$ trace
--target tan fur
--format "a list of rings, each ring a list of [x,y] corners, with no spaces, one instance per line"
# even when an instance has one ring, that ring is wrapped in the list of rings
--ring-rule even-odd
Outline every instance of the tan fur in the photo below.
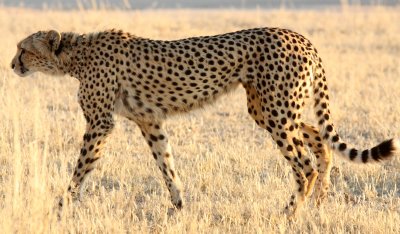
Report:
[[[392,140],[386,141],[375,147],[363,151],[348,147],[337,134],[330,116],[328,91],[324,69],[317,51],[308,39],[290,30],[274,28],[258,28],[208,37],[198,37],[172,41],[152,40],[133,36],[128,33],[113,30],[90,34],[60,33],[53,31],[35,33],[20,42],[17,46],[17,52],[12,62],[12,67],[18,75],[24,76],[37,71],[54,75],[68,74],[80,80],[78,97],[87,125],[79,158],[68,190],[72,196],[76,197],[87,174],[95,168],[95,163],[101,156],[101,149],[114,126],[114,115],[118,114],[135,122],[140,129],[150,148],[170,193],[173,205],[178,208],[183,207],[182,186],[174,164],[173,157],[167,134],[163,128],[163,123],[166,118],[174,114],[187,112],[213,102],[220,96],[241,84],[246,90],[248,111],[258,126],[268,131],[293,170],[297,186],[296,191],[290,198],[286,211],[290,215],[294,214],[298,206],[310,196],[316,181],[318,203],[325,197],[329,186],[329,174],[331,167],[331,147],[349,160],[365,163],[390,158],[398,148],[397,141]],[[303,122],[301,116],[306,100],[311,97],[314,101],[318,129]],[[309,147],[317,158],[317,170],[314,169],[305,147]]]

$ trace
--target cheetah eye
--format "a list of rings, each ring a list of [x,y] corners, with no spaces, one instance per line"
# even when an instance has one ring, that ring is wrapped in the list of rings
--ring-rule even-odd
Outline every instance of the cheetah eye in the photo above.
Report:
[[[27,56],[25,55],[27,55],[32,53],[28,50],[24,48],[21,48],[21,55]]]

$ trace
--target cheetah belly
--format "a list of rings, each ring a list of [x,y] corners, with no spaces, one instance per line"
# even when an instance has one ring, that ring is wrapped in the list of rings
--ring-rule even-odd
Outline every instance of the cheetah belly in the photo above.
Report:
[[[141,100],[138,100],[126,90],[121,90],[116,96],[114,104],[114,113],[121,116],[125,117],[136,122],[152,120],[165,118],[165,116],[160,109],[155,107],[149,103],[146,103]]]

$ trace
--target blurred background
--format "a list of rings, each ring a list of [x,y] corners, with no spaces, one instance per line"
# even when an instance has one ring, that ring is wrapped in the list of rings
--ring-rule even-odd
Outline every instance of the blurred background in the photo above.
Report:
[[[158,9],[195,8],[233,8],[237,9],[266,8],[274,9],[278,8],[295,9],[309,9],[311,8],[318,9],[330,7],[330,8],[334,7],[354,5],[361,6],[394,6],[399,4],[400,0],[221,0],[217,1],[213,0],[138,0],[74,0],[70,1],[54,0],[0,0],[0,6],[26,7],[30,8],[43,9],[51,8],[52,9],[108,9]]]

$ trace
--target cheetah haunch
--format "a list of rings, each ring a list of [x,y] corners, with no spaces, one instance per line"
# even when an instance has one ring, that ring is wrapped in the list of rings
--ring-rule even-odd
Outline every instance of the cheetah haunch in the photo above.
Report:
[[[56,31],[40,31],[29,36],[17,44],[17,52],[12,62],[13,71],[20,76],[26,76],[37,71],[53,75],[69,75],[76,78],[80,81],[78,96],[87,124],[82,147],[68,190],[73,198],[79,195],[82,183],[100,156],[101,147],[114,127],[113,114],[121,115],[135,122],[140,128],[151,150],[171,195],[172,204],[178,208],[182,207],[182,185],[175,168],[167,135],[163,128],[163,121],[170,115],[189,111],[215,101],[219,96],[230,91],[240,84],[246,89],[248,111],[259,127],[267,130],[292,168],[297,186],[295,194],[291,196],[286,210],[288,214],[294,214],[297,207],[309,197],[316,181],[317,202],[320,202],[327,194],[331,164],[331,149],[353,162],[368,163],[390,158],[400,147],[398,139],[387,140],[371,149],[359,150],[349,147],[339,136],[332,122],[329,107],[328,90],[324,71],[320,57],[310,41],[301,35],[290,30],[275,28],[258,28],[219,35],[168,41],[145,39],[120,31],[113,30],[90,34],[60,33]],[[301,116],[306,99],[311,97],[314,101],[315,111],[318,123],[318,129],[301,121]],[[314,168],[306,152],[305,146],[310,148],[317,159],[317,169]]]

